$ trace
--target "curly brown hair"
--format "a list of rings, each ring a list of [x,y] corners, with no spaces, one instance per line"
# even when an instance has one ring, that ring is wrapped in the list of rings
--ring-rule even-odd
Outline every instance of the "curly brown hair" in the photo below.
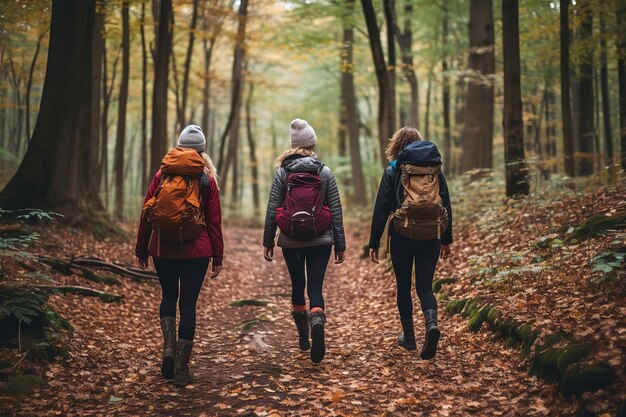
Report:
[[[420,132],[416,128],[405,126],[394,133],[386,149],[386,156],[389,162],[397,159],[400,152],[411,142],[420,141],[424,140]]]

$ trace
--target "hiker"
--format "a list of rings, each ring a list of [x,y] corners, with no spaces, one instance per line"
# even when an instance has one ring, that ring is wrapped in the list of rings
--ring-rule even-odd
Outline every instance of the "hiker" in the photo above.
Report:
[[[273,260],[274,243],[277,225],[280,229],[277,244],[281,249],[291,278],[292,290],[292,315],[295,321],[299,337],[299,346],[302,351],[310,350],[312,363],[320,363],[325,355],[324,328],[326,321],[324,301],[322,291],[323,281],[333,245],[335,246],[334,264],[344,263],[346,248],[341,203],[336,181],[330,169],[319,160],[314,151],[317,139],[313,128],[304,120],[296,119],[291,122],[291,148],[278,157],[276,173],[272,185],[267,208],[263,241],[265,260],[269,262]],[[310,314],[306,312],[305,287],[309,298]],[[309,340],[309,325],[311,333],[311,344]]]
[[[196,322],[196,304],[208,267],[212,265],[210,277],[215,278],[221,273],[223,254],[223,242],[221,226],[221,212],[216,170],[210,158],[205,152],[206,141],[201,127],[189,124],[180,134],[177,148],[170,150],[163,159],[160,170],[155,175],[148,189],[140,222],[136,247],[137,264],[144,269],[148,266],[148,256],[152,257],[162,290],[160,309],[160,321],[164,340],[161,373],[167,379],[173,379],[174,385],[183,386],[192,381],[193,376],[189,369],[189,363],[192,351]],[[180,310],[180,316],[177,342],[176,335],[176,306],[178,302]]]
[[[417,129],[405,126],[394,134],[386,150],[389,165],[384,172],[379,188],[372,217],[369,251],[371,262],[379,263],[379,247],[384,244],[383,250],[390,249],[392,263],[397,285],[397,301],[403,332],[398,338],[398,344],[409,350],[417,350],[413,324],[413,307],[411,293],[413,263],[415,266],[415,285],[426,325],[425,339],[421,354],[422,359],[431,359],[435,356],[440,333],[437,321],[437,303],[431,287],[438,259],[448,257],[451,252],[449,246],[452,242],[452,214],[449,194],[446,181],[441,169],[441,156],[434,143],[424,140]]]

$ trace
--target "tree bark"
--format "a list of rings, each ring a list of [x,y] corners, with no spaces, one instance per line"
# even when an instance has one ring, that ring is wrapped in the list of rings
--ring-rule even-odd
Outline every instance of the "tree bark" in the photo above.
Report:
[[[258,166],[258,162],[256,154],[256,145],[253,134],[251,115],[251,105],[254,89],[254,85],[251,81],[249,84],[249,90],[245,108],[246,114],[246,124],[248,144],[252,178],[252,190],[254,213],[256,219],[260,216],[260,198],[259,189]]]
[[[105,15],[103,10],[98,10],[95,15],[93,32],[92,37],[91,76],[90,111],[90,130],[85,140],[90,140],[90,144],[89,148],[82,158],[84,177],[85,192],[89,195],[98,195],[101,185],[101,174],[102,174],[100,162],[101,142],[100,131],[101,133],[101,99],[100,90],[102,82],[103,61],[104,47],[104,33],[103,35]],[[99,205],[98,210],[104,210],[104,205]],[[95,204],[101,204],[100,200],[96,200]]]
[[[342,19],[343,31],[343,39],[341,71],[341,86],[342,98],[341,103],[345,113],[346,130],[348,135],[353,187],[352,203],[362,206],[367,204],[367,198],[360,149],[359,132],[353,69],[353,56],[354,30],[352,22],[355,0],[346,0],[347,11],[346,16]],[[391,40],[393,43],[393,36]]]
[[[378,119],[378,132],[380,159],[382,166],[386,167],[385,151],[390,137],[392,133],[389,128],[390,123],[389,112],[389,106],[390,84],[386,65],[375,11],[373,5],[372,0],[361,0],[363,11],[365,17],[369,39],[370,47],[376,74],[379,92]]]
[[[25,97],[25,121],[26,123],[25,136],[26,144],[30,139],[31,130],[30,127],[30,98],[32,86],[34,71],[41,46],[42,41],[46,33],[47,32],[43,32],[38,38],[36,45],[36,49],[31,64],[28,78],[27,83],[27,87]]]
[[[247,15],[248,0],[242,0],[238,12],[239,21],[236,44],[234,51],[232,73],[231,96],[231,108],[227,124],[221,137],[218,164],[218,171],[222,174],[223,183],[226,184],[229,168],[236,158],[235,152],[237,148],[238,130],[238,126],[234,135],[231,132],[239,122],[240,118],[241,100],[243,82],[242,72],[245,55],[245,43]],[[230,133],[229,154],[224,156],[226,141]]]
[[[161,161],[167,149],[167,107],[169,58],[171,50],[172,38],[172,31],[171,27],[172,17],[172,7],[171,0],[161,0],[159,12],[158,31],[156,42],[155,65],[154,81],[152,99],[152,124],[150,170],[151,175],[157,172],[160,167]]]
[[[189,34],[189,39],[184,68],[182,89],[181,96],[181,105],[179,123],[179,131],[181,131],[189,122],[186,117],[186,112],[188,97],[189,76],[195,38],[195,34],[197,23],[198,10],[199,0],[193,0],[193,5],[192,16]]]
[[[594,100],[593,77],[593,49],[586,46],[583,52],[579,66],[579,105],[580,113],[576,115],[579,120],[579,144],[578,148],[580,157],[580,161],[578,165],[578,174],[582,176],[592,175],[594,167],[594,142],[596,136],[594,118]],[[581,43],[585,44],[592,37],[592,25],[593,17],[591,4],[589,0],[579,0],[578,4],[582,22],[579,30]]]
[[[506,196],[511,197],[518,195],[525,195],[529,194],[528,171],[525,160],[522,111],[521,88],[521,74],[519,36],[519,7],[518,0],[502,0],[503,35],[504,83],[504,123]]]
[[[117,129],[114,166],[115,166],[115,184],[116,218],[122,220],[124,212],[124,160],[126,132],[126,116],[128,93],[130,57],[129,18],[129,0],[124,0],[122,7],[122,68],[120,88],[118,103]]]
[[[387,40],[387,56],[388,54],[387,67],[389,88],[388,99],[388,128],[391,136],[397,129],[396,121],[396,77],[395,73],[396,63],[396,58],[394,34],[394,30],[396,25],[395,20],[395,0],[384,0],[384,13],[386,22]]]
[[[572,177],[576,176],[574,153],[574,136],[572,114],[570,75],[570,60],[569,55],[570,39],[569,16],[569,4],[570,0],[560,0],[560,63],[561,85],[561,105],[563,132],[564,150],[564,164],[566,174]]]
[[[83,183],[85,175],[81,172],[79,162],[90,145],[90,138],[84,136],[89,134],[91,125],[90,116],[92,64],[92,47],[95,13],[95,0],[74,1],[70,0],[53,0],[52,7],[49,53],[40,109],[28,149],[16,173],[0,195],[0,203],[3,208],[12,209],[34,207],[56,211],[64,214],[67,221],[76,223],[84,220],[86,212],[100,205],[98,195],[86,195]]]
[[[626,169],[626,31],[620,31],[618,37],[617,43],[618,69],[619,101],[620,127],[620,160],[622,169]],[[616,15],[617,23],[619,25],[625,21],[626,17],[626,7],[622,2],[618,1],[618,7]]]
[[[600,43],[601,49],[601,84],[602,106],[604,132],[605,154],[605,161],[606,165],[613,165],[613,156],[614,156],[610,108],[608,66],[605,23],[604,18],[607,14],[603,13],[600,17],[601,37]]]
[[[121,47],[117,51],[113,64],[110,86],[108,83],[107,66],[107,57],[106,38],[103,37],[103,41],[102,60],[103,64],[102,81],[102,107],[101,130],[102,132],[99,170],[101,177],[99,177],[99,185],[104,184],[104,188],[106,192],[107,207],[108,205],[109,191],[108,170],[108,147],[109,119],[108,114],[114,85],[117,72],[117,68]]]
[[[413,63],[412,40],[413,0],[404,0],[404,17],[403,30],[401,30],[397,22],[397,17],[395,11],[395,7],[391,7],[392,16],[393,32],[401,50],[401,57],[404,76],[410,88],[410,108],[407,120],[407,125],[417,128],[419,119],[418,94],[418,82]]]
[[[470,0],[469,46],[470,46],[469,67],[471,74],[467,89],[465,113],[465,123],[463,137],[463,155],[460,166],[461,173],[474,168],[492,169],[494,94],[495,50],[492,0]]]
[[[451,157],[452,143],[450,117],[450,81],[447,73],[448,69],[448,59],[444,56],[442,62],[443,84],[442,93],[443,109],[444,139],[444,166],[451,167]],[[448,25],[448,10],[446,6],[444,6],[444,13],[442,27],[442,36],[444,46],[448,43],[449,32]]]
[[[140,31],[142,54],[142,99],[141,122],[141,150],[140,169],[139,173],[141,180],[140,185],[142,191],[147,189],[149,180],[147,172],[148,166],[147,131],[147,51],[145,35],[145,2],[142,2],[141,6]]]

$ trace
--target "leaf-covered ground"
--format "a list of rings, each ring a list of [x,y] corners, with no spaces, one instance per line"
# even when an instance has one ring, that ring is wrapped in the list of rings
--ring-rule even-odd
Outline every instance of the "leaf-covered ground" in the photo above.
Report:
[[[400,330],[396,306],[394,277],[386,264],[376,266],[361,258],[361,244],[367,240],[367,230],[355,224],[348,242],[349,250],[345,265],[330,265],[325,284],[327,311],[327,357],[319,366],[312,365],[307,354],[298,351],[296,333],[290,314],[289,279],[279,251],[273,264],[263,261],[260,245],[261,233],[258,229],[226,227],[226,266],[220,278],[206,281],[199,301],[194,366],[197,382],[185,388],[175,388],[158,374],[161,340],[158,316],[160,290],[156,282],[134,282],[123,278],[121,286],[94,284],[76,276],[53,275],[56,282],[82,285],[124,295],[122,303],[105,303],[96,298],[68,295],[51,297],[50,303],[75,326],[68,343],[71,359],[47,365],[33,365],[23,360],[17,367],[34,367],[49,384],[20,400],[3,395],[0,407],[12,415],[250,415],[347,416],[368,415],[497,416],[574,415],[578,403],[567,401],[553,385],[529,375],[519,349],[509,349],[489,331],[469,332],[466,319],[441,313],[442,338],[438,356],[431,362],[420,361],[418,354],[397,347],[395,339]],[[578,222],[598,209],[619,207],[625,196],[598,193],[579,199],[566,200],[543,207],[532,205],[509,207],[505,213],[509,221],[495,228],[495,216],[490,226],[464,226],[457,230],[454,257],[442,264],[437,276],[461,278],[444,289],[449,296],[481,295],[499,303],[508,314],[543,327],[546,331],[567,330],[602,345],[593,354],[620,369],[620,382],[593,395],[594,405],[601,414],[615,411],[623,396],[624,296],[590,283],[589,259],[615,238],[594,239],[545,255],[554,262],[540,270],[504,275],[510,283],[494,285],[476,284],[478,262],[471,258],[513,251],[525,253],[513,266],[521,269],[535,253],[531,243],[557,225]],[[96,242],[89,235],[63,230],[43,239],[39,249],[54,255],[91,255],[126,264],[133,262],[132,241]],[[244,299],[267,300],[266,306],[231,306],[232,302]],[[415,331],[421,335],[424,327],[418,312]],[[20,360],[16,352],[1,351],[1,355]],[[15,275],[25,272],[15,267]]]

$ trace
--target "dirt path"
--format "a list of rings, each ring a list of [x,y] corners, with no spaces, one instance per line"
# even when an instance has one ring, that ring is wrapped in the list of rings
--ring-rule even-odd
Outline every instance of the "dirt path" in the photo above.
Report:
[[[92,313],[73,322],[76,332],[70,346],[73,357],[68,363],[54,365],[47,375],[51,387],[38,391],[19,405],[18,415],[112,414],[117,415],[311,415],[394,415],[490,416],[569,415],[575,410],[560,397],[555,388],[528,376],[517,351],[508,349],[487,333],[471,334],[460,318],[443,316],[440,323],[443,333],[439,354],[435,360],[427,362],[397,346],[395,340],[400,328],[396,309],[393,276],[384,265],[374,267],[358,257],[360,242],[351,240],[347,263],[340,266],[330,265],[326,280],[325,291],[328,318],[326,359],[318,366],[312,365],[307,354],[298,351],[296,332],[290,316],[289,279],[279,251],[272,264],[263,261],[260,248],[260,230],[226,228],[226,271],[216,280],[207,280],[199,301],[194,368],[197,379],[193,385],[180,390],[163,381],[159,374],[160,334],[157,317],[159,290],[155,284],[124,283],[125,304],[94,305],[95,301],[77,297],[57,307],[71,318],[75,309],[85,309]],[[261,299],[271,302],[266,306],[231,307],[230,302],[245,298]],[[416,315],[416,332],[419,338],[423,331],[421,316]],[[243,322],[256,319],[258,323],[246,331],[242,327]]]

